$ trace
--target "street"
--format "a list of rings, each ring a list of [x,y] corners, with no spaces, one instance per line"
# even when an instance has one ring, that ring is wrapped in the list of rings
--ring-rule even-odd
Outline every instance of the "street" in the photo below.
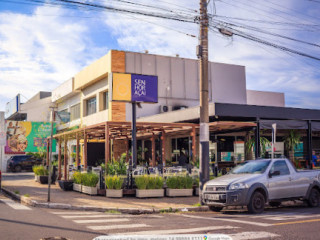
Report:
[[[189,212],[169,213],[145,215],[134,215],[118,214],[111,212],[107,213],[51,209],[37,208],[22,205],[9,199],[2,194],[0,200],[0,233],[1,239],[40,239],[46,237],[64,237],[70,239],[92,239],[95,237],[103,235],[135,235],[190,234],[226,234],[230,236],[234,239],[317,239],[320,219],[320,208],[313,209],[302,206],[297,206],[267,209],[263,214],[257,215],[250,215],[246,212],[241,210],[226,210],[221,213],[207,212],[193,213]]]

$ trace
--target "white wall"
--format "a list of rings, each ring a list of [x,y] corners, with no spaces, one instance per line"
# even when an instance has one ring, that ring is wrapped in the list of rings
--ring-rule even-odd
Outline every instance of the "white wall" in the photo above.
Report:
[[[247,104],[250,105],[268,106],[285,107],[285,100],[284,93],[273,92],[257,91],[251,90],[247,90]]]
[[[209,85],[211,92],[209,92],[211,98],[213,102],[224,103],[243,104],[247,104],[246,90],[246,86],[245,67],[236,65],[232,65],[219,63],[210,63],[209,66],[209,83],[213,85]]]
[[[60,99],[65,97],[70,94],[72,94],[73,90],[73,78],[70,78],[70,79],[66,81],[60,85],[55,89],[52,92],[52,102],[55,102]]]
[[[199,105],[199,83],[198,60],[153,55],[130,52],[126,52],[126,73],[131,73],[151,75],[158,75],[158,92],[159,102],[156,104],[142,104],[143,108],[137,110],[137,117],[141,117],[148,116],[160,113],[160,105],[195,107]],[[209,102],[246,104],[246,89],[245,68],[241,66],[217,63],[209,63]],[[126,108],[127,112],[126,119],[131,119],[131,105],[128,103]]]
[[[21,105],[21,113],[27,113],[27,117],[26,121],[45,122],[51,121],[50,120],[50,116],[51,108],[50,110],[51,102],[51,97],[46,97],[46,98],[35,100],[28,102],[25,103]]]
[[[108,110],[104,110],[100,111],[99,109],[100,103],[101,98],[100,100],[99,94],[109,89],[108,82],[108,80],[109,79],[105,78],[103,79],[84,89],[83,88],[81,99],[81,110],[83,118],[82,124],[86,126],[88,126],[99,123],[103,122],[108,121]],[[96,103],[97,107],[96,112],[97,113],[86,116],[86,100],[93,97],[96,97]]]
[[[76,93],[76,95],[70,97],[63,100],[62,102],[58,103],[58,111],[66,110],[69,112],[70,112],[70,108],[75,105],[80,103],[81,99],[81,93]],[[63,129],[72,127],[74,126],[81,125],[81,118],[80,118],[78,119],[77,119],[68,123],[57,125],[57,129],[58,131]],[[81,106],[80,107],[81,109]]]

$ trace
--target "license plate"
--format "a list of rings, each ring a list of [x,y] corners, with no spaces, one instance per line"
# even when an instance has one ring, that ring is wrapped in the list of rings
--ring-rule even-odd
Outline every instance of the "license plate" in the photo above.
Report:
[[[219,199],[219,194],[206,194],[205,198],[209,200],[219,200],[220,198]]]

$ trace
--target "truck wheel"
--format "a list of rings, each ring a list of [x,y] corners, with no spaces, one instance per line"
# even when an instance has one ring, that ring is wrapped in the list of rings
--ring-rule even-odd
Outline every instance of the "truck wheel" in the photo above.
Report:
[[[320,194],[318,190],[314,188],[312,189],[311,189],[307,202],[309,207],[318,207],[320,203]]]
[[[281,204],[281,202],[269,202],[269,205],[272,207],[279,207]]]
[[[264,211],[265,203],[265,199],[262,193],[257,191],[256,192],[255,191],[251,197],[249,204],[247,206],[249,213],[258,214],[263,212]]]
[[[22,169],[20,165],[16,165],[18,166],[15,166],[14,171],[17,172],[21,172]]]
[[[223,207],[209,206],[209,208],[211,211],[220,212],[223,208]]]

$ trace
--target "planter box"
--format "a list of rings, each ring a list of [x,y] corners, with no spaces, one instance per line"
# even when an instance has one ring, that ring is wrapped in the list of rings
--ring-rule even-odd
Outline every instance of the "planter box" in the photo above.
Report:
[[[141,198],[158,197],[164,197],[164,189],[147,189],[143,190],[141,189],[137,189],[136,192],[136,196],[137,198]]]
[[[82,185],[82,190],[81,192],[91,195],[97,195],[97,187],[90,187]]]
[[[59,185],[62,190],[67,191],[72,191],[73,189],[73,181],[71,180],[59,180],[58,183],[59,181]]]
[[[120,190],[114,189],[106,189],[106,197],[115,198],[122,198],[123,196],[123,189],[118,189]]]
[[[97,193],[98,193],[99,196],[106,196],[106,189],[98,189]]]
[[[48,176],[39,176],[39,182],[42,184],[48,184]]]
[[[167,188],[166,191],[166,196],[170,197],[187,196],[193,196],[193,191],[192,187],[191,189],[173,189]]]
[[[199,196],[199,187],[195,188],[195,189],[194,193],[195,191],[195,196]]]
[[[73,183],[73,190],[79,192],[81,192],[81,184],[79,184]]]
[[[36,182],[40,182],[40,176],[39,175],[35,175],[35,180]]]

